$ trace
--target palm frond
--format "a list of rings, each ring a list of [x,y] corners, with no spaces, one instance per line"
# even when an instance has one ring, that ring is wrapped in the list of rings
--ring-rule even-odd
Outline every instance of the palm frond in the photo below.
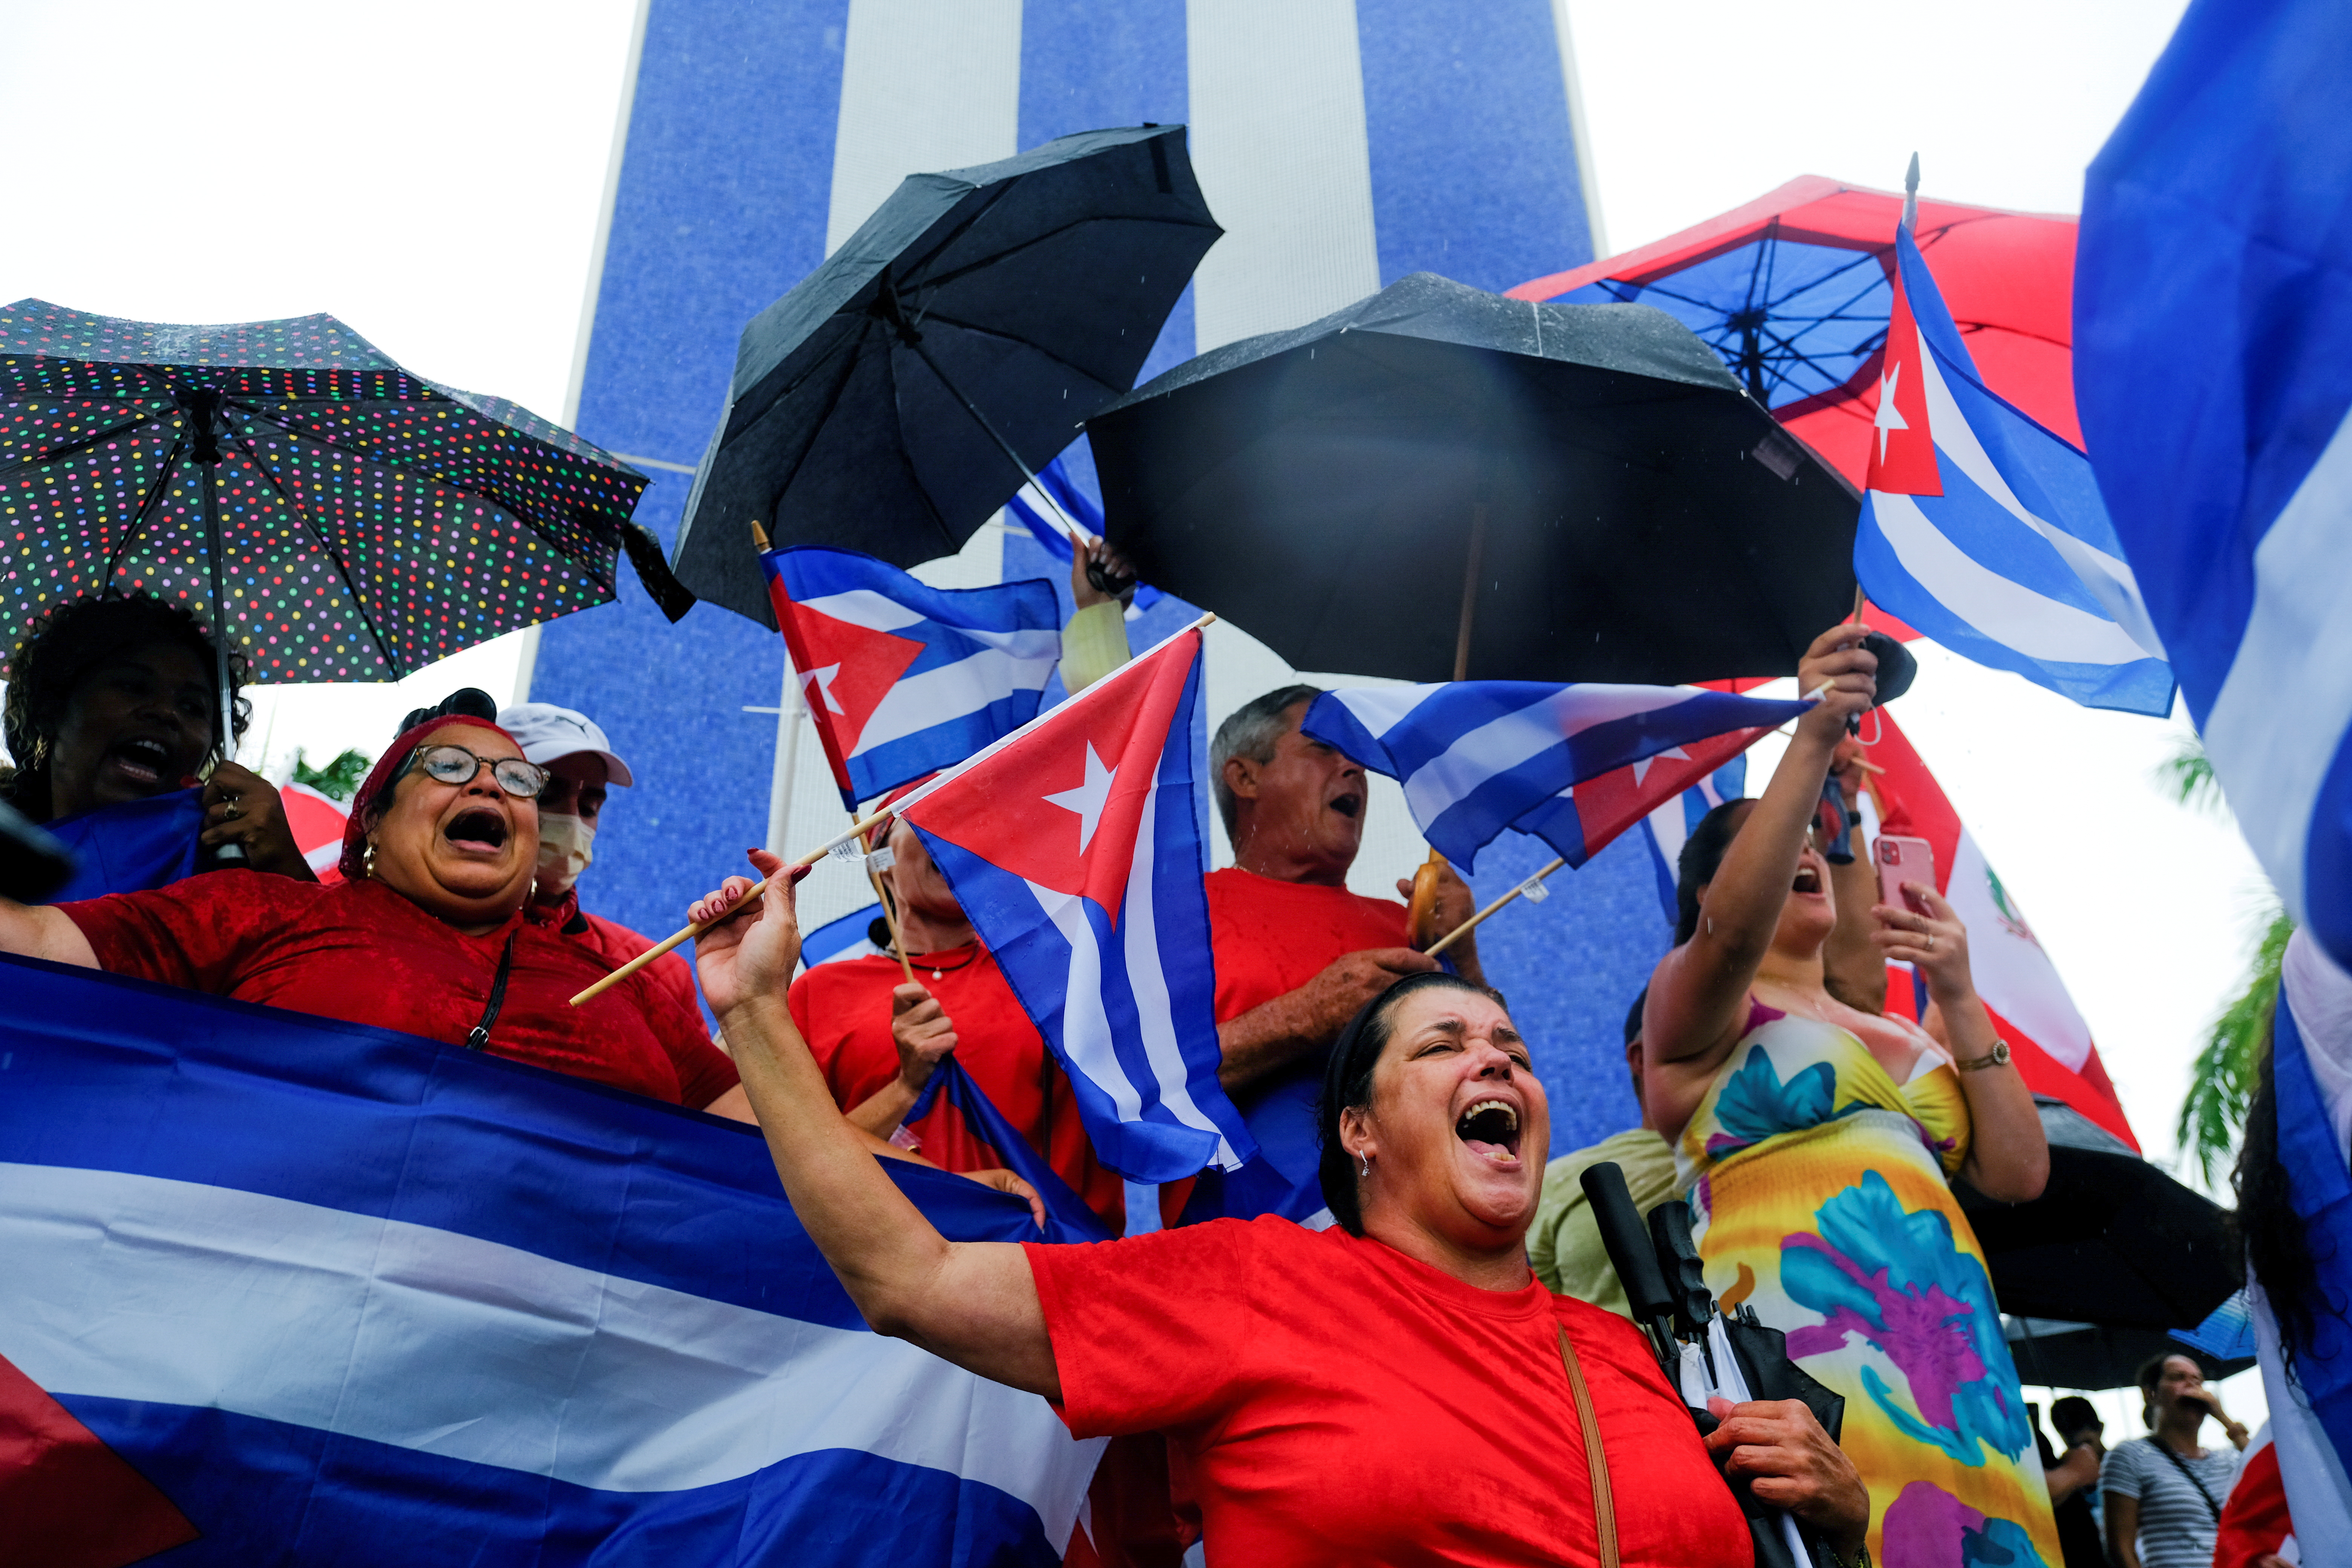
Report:
[[[371,766],[373,760],[356,749],[347,749],[323,766],[315,768],[308,765],[305,752],[298,748],[292,773],[293,781],[317,790],[333,799],[349,802]]]
[[[2193,734],[2183,739],[2174,755],[2158,765],[2156,772],[2158,784],[2173,794],[2179,804],[2215,815],[2227,816],[2229,812],[2226,798],[2200,740]]]
[[[2274,905],[2242,990],[2213,1023],[2192,1067],[2176,1127],[2176,1140],[2182,1160],[2194,1160],[2209,1185],[2218,1166],[2226,1169],[2234,1157],[2255,1083],[2260,1055],[2270,1031],[2284,950],[2295,926],[2283,908]]]

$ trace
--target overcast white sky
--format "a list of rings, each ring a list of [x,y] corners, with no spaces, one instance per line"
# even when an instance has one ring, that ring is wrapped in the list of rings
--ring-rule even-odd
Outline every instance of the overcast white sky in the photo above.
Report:
[[[11,235],[0,252],[0,300],[36,295],[84,309],[147,319],[215,321],[330,310],[425,374],[562,414],[633,6],[630,0],[411,0],[398,6],[14,0],[0,10],[0,144],[11,147]],[[1674,6],[1569,0],[1608,239],[1628,249],[1811,172],[1893,187],[1915,149],[1935,195],[2053,212],[2078,207],[2081,174],[2179,17],[2176,1],[1995,0],[1899,5],[1878,0],[1685,0]],[[1920,685],[1899,711],[2067,975],[2146,1143],[2162,1152],[2197,1034],[2239,972],[2258,874],[2234,831],[2167,805],[2147,776],[2175,742],[2174,725],[2078,710],[2015,679],[1931,655]],[[467,679],[504,695],[513,682],[513,649],[497,645],[390,689],[271,688],[259,720],[268,762],[376,743],[402,708]]]

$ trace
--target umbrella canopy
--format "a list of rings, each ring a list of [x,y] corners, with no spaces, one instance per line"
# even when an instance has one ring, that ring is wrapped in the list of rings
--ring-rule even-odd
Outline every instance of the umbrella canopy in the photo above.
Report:
[[[136,322],[25,300],[0,310],[0,649],[13,647],[29,618],[58,601],[102,590],[142,590],[191,606],[249,659],[257,682],[391,681],[470,645],[614,598],[616,552],[625,547],[674,619],[691,601],[668,578],[655,541],[628,521],[646,479],[625,465],[510,403],[436,384],[404,369],[327,314],[212,327]]]
[[[2004,1317],[2004,1331],[2021,1383],[2053,1387],[2096,1390],[2134,1386],[2138,1368],[2157,1355],[2185,1354],[2198,1362],[2209,1382],[2228,1376],[2255,1364],[2252,1356],[2220,1357],[2164,1331],[2031,1318]]]
[[[1892,293],[1894,237],[1905,198],[1807,175],[1736,210],[1636,250],[1523,284],[1510,297],[1562,303],[1640,302],[1664,309],[1698,334],[1789,428],[1832,462],[1857,487],[1865,480]],[[1994,390],[2052,431],[2081,445],[2072,391],[2071,309],[2077,220],[1922,200],[1915,234],[1980,372]]]
[[[2158,1331],[2201,1324],[2241,1287],[2242,1278],[2224,1209],[2179,1183],[2061,1100],[2035,1097],[2050,1147],[2051,1173],[2043,1194],[2031,1203],[2010,1205],[1989,1200],[1962,1183],[1955,1190],[1989,1261],[1994,1290],[2004,1310],[2023,1316]]]
[[[1559,306],[1517,301],[1418,273],[1305,328],[1237,342],[1172,369],[1087,422],[1102,482],[1108,536],[1153,585],[1230,617],[1298,668],[1427,681],[1458,678],[1652,683],[1791,673],[1811,638],[1852,610],[1857,494],[1775,423],[1699,339],[1664,313],[1642,305]]]
[[[700,595],[772,627],[776,624],[749,525],[763,524],[775,544],[851,548],[906,567],[954,552],[1076,434],[1078,421],[1130,387],[1200,258],[1221,235],[1192,175],[1182,126],[1150,126],[1073,134],[998,164],[909,177],[846,243],[744,330],[727,408],[699,467],[674,558],[679,577]]]

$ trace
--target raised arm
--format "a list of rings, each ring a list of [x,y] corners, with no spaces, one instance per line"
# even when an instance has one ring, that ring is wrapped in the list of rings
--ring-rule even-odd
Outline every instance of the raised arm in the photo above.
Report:
[[[94,950],[79,926],[54,907],[23,905],[0,898],[0,952],[93,969],[100,967]]]
[[[742,901],[749,882],[737,878],[694,911],[698,921],[734,903],[742,905],[737,917],[697,942],[697,976],[729,1042],[789,1201],[867,1322],[879,1332],[908,1340],[980,1375],[1052,1398],[1060,1395],[1057,1372],[1027,1256],[1015,1243],[950,1243],[876,1164],[871,1138],[842,1117],[785,1005],[785,987],[798,957],[799,940],[790,878],[774,857],[754,850],[752,861],[772,880],[758,901]]]
[[[1821,635],[1800,664],[1799,684],[1803,694],[1823,688],[1822,700],[1798,721],[1794,737],[1765,791],[1746,818],[1702,898],[1699,930],[1660,962],[1649,988],[1643,1035],[1648,1063],[1654,1067],[1705,1057],[1737,1039],[1757,970],[1769,948],[1792,883],[1803,840],[1848,717],[1866,710],[1874,691],[1875,657],[1858,646],[1868,628],[1845,624]]]

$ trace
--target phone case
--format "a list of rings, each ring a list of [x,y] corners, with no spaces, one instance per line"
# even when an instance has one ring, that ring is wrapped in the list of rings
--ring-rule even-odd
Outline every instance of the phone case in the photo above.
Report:
[[[1881,902],[1898,908],[1909,908],[1900,886],[1907,880],[1935,886],[1932,847],[1924,839],[1900,836],[1882,836],[1874,842],[1874,858],[1878,868]]]

